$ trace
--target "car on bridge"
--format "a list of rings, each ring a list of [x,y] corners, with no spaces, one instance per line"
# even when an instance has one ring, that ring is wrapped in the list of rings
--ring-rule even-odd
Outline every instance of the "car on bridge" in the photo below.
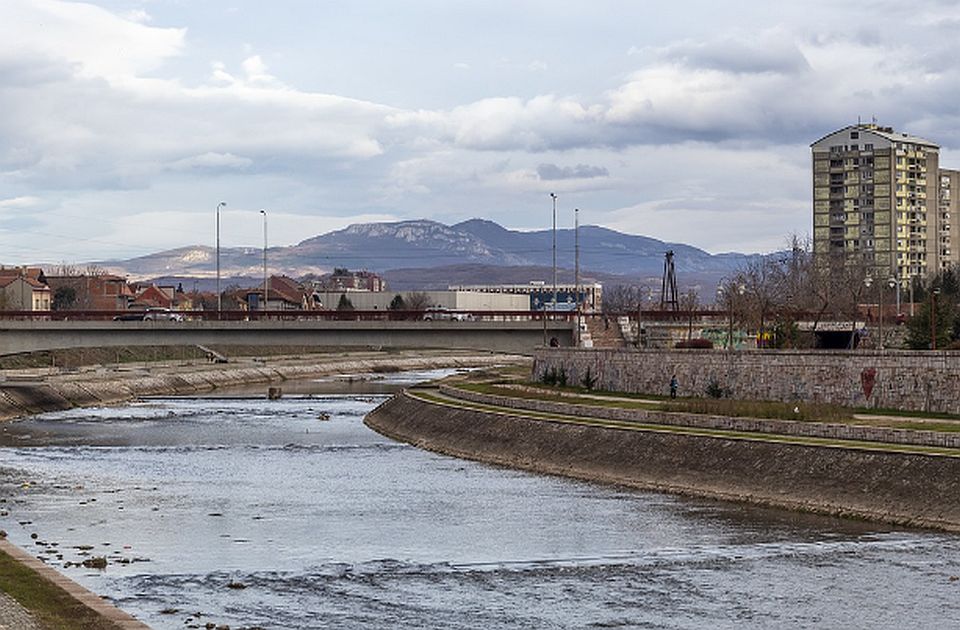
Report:
[[[140,321],[144,320],[145,313],[141,311],[137,312],[133,312],[115,316],[113,318],[114,321]]]
[[[184,316],[182,314],[167,308],[148,308],[141,318],[145,321],[175,321],[179,322],[184,320]]]
[[[473,321],[473,315],[469,313],[455,312],[445,307],[431,307],[426,309],[422,319],[425,321]]]

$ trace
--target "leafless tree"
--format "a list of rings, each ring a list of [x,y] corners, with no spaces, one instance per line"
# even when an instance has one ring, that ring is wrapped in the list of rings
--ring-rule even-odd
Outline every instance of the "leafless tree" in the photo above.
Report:
[[[686,293],[681,296],[679,300],[679,305],[681,310],[687,313],[688,321],[688,325],[687,340],[689,341],[692,337],[694,313],[700,306],[699,295],[694,289],[689,289]]]
[[[604,291],[602,309],[604,313],[620,313],[633,312],[638,308],[641,290],[637,287],[628,285],[618,284]]]
[[[424,310],[430,306],[431,302],[428,294],[424,292],[409,292],[404,298],[404,303],[407,310],[414,311],[420,311]]]

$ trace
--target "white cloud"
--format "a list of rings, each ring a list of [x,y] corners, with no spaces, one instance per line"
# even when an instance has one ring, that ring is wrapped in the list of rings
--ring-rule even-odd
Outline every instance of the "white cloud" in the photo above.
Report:
[[[82,77],[108,79],[133,76],[156,70],[166,59],[182,54],[186,29],[148,27],[137,21],[126,19],[90,4],[47,0],[5,0],[0,6],[0,36],[5,54],[15,50],[20,57],[37,57],[76,64]]]
[[[260,16],[256,3],[235,13],[210,0],[219,20],[237,20],[215,30],[184,3],[173,10],[162,2],[117,15],[94,4],[51,0],[6,0],[0,3],[0,179],[0,210],[32,209],[45,234],[90,238],[88,249],[132,253],[129,248],[190,244],[190,219],[222,199],[283,209],[276,217],[291,219],[289,239],[371,217],[457,219],[480,215],[514,227],[540,227],[546,191],[556,190],[598,223],[711,248],[748,249],[772,246],[809,221],[809,141],[862,115],[960,149],[960,72],[954,63],[958,46],[951,29],[958,7],[948,3],[888,4],[864,19],[860,8],[816,0],[801,8],[742,3],[737,19],[703,1],[660,11],[664,29],[618,29],[613,26],[650,10],[637,3],[616,19],[571,6],[555,12],[573,24],[588,20],[603,37],[585,37],[582,49],[568,51],[524,27],[542,17],[522,3],[509,12],[518,24],[473,19],[456,34],[469,44],[438,54],[425,39],[363,21],[363,30],[339,32],[341,22],[319,20],[315,39],[294,36],[299,24],[275,16],[261,29],[244,29]],[[5,256],[28,243],[72,254],[84,250],[27,232],[14,244],[10,227],[0,238]],[[367,36],[385,44],[374,56],[363,45]],[[85,232],[92,215],[106,236]],[[242,229],[256,243],[257,221]],[[493,30],[471,35],[483,23],[498,25]],[[496,8],[474,8],[472,18]],[[880,36],[896,26],[897,38]],[[443,29],[439,19],[426,30]]]
[[[208,152],[203,154],[180,159],[170,163],[169,167],[173,170],[210,169],[245,169],[253,164],[252,159],[234,155],[230,153],[218,153]]]
[[[41,201],[38,197],[30,196],[22,196],[6,199],[0,199],[0,209],[11,209],[16,210],[30,208],[40,205]]]

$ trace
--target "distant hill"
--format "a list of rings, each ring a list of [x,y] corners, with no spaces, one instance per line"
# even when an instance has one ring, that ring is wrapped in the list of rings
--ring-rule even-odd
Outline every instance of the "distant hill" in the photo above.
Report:
[[[507,229],[491,221],[473,219],[450,226],[429,220],[358,224],[307,239],[293,246],[268,248],[268,263],[271,273],[285,273],[292,276],[327,272],[336,267],[384,272],[408,269],[425,270],[472,265],[473,271],[460,274],[454,283],[485,283],[495,268],[548,268],[552,275],[553,247],[551,230],[525,232]],[[664,253],[673,250],[678,277],[684,274],[715,276],[729,273],[757,255],[731,253],[714,255],[689,245],[665,242],[644,236],[626,234],[598,226],[582,226],[580,232],[580,265],[583,273],[639,277],[659,276],[662,272]],[[213,278],[216,269],[215,250],[207,246],[193,246],[160,252],[132,259],[96,263],[116,272],[140,279],[162,276]],[[262,276],[262,250],[255,248],[222,248],[221,253],[222,278]],[[574,269],[574,231],[570,229],[557,230],[557,266],[561,269]]]

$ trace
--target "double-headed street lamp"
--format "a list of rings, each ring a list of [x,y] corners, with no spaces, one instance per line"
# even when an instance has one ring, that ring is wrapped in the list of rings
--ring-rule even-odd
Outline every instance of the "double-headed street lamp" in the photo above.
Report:
[[[216,277],[217,299],[217,318],[219,321],[222,308],[221,281],[220,245],[220,212],[221,208],[227,206],[226,202],[221,201],[217,204],[216,211]]]

